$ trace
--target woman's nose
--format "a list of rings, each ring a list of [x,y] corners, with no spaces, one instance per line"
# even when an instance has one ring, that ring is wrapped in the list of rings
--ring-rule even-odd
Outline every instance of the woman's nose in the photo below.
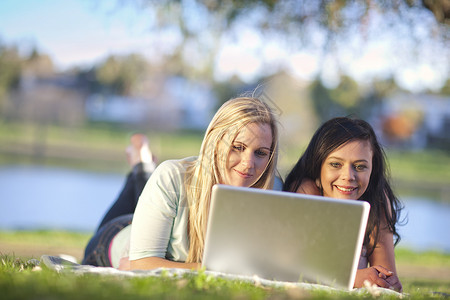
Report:
[[[250,169],[254,167],[254,158],[252,154],[244,154],[241,161],[242,165],[246,167],[248,169]]]
[[[341,175],[343,178],[344,179],[352,181],[355,180],[355,171],[352,166],[349,166],[342,169],[342,173]]]

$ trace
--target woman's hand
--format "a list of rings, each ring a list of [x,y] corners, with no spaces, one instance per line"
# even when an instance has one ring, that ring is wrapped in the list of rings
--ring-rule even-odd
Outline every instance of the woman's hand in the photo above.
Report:
[[[392,289],[396,291],[401,293],[403,291],[401,282],[396,274],[394,274],[385,279],[391,286]]]
[[[366,280],[371,284],[375,284],[379,287],[385,288],[392,289],[398,292],[402,292],[402,286],[397,276],[391,271],[381,266],[374,266],[369,268],[359,269],[357,272],[355,280],[354,287],[357,288],[363,287]]]

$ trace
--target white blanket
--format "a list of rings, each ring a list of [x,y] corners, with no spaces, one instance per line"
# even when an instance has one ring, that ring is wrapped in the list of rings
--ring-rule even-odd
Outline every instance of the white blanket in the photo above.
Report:
[[[198,271],[193,270],[170,268],[160,268],[152,270],[142,270],[124,271],[109,267],[98,267],[87,265],[83,265],[77,264],[56,256],[43,255],[40,262],[40,266],[44,266],[57,272],[65,272],[77,274],[94,274],[131,277],[166,276],[177,278],[187,274],[198,274]],[[307,290],[319,290],[333,292],[342,292],[354,294],[371,294],[376,297],[381,294],[392,295],[402,298],[402,294],[391,290],[373,286],[367,286],[364,288],[355,289],[348,291],[342,289],[338,289],[323,285],[299,282],[285,282],[263,279],[256,276],[247,276],[228,274],[210,271],[201,271],[208,276],[224,278],[226,279],[243,281],[252,283],[258,286],[296,288]]]

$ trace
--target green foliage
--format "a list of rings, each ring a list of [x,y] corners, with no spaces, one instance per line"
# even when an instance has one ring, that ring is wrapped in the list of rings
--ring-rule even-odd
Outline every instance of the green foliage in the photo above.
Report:
[[[39,76],[43,73],[49,73],[53,71],[52,63],[49,57],[41,54],[34,48],[29,57],[23,57],[16,46],[3,45],[0,40],[0,114],[2,111],[2,107],[4,99],[14,89],[18,88],[20,81],[25,70],[33,72],[35,76]]]
[[[0,102],[9,92],[9,91],[18,86],[20,79],[23,60],[20,56],[17,47],[10,47],[0,44]],[[0,103],[0,113],[1,111],[1,101]]]
[[[239,78],[235,77],[230,80],[225,82],[217,82],[213,83],[213,90],[218,100],[217,110],[224,102],[238,95],[240,95],[243,91],[244,93],[245,85]]]
[[[140,78],[144,77],[148,69],[148,62],[141,56],[136,54],[132,54],[127,56],[121,57],[111,56],[106,59],[106,61],[98,66],[95,71],[95,83],[98,89],[104,89],[113,94],[126,95],[130,94]]]
[[[310,92],[314,107],[321,120],[324,121],[337,116],[344,116],[354,114],[360,117],[365,108],[365,104],[363,101],[363,97],[359,90],[359,86],[354,80],[347,76],[341,76],[340,83],[334,88],[329,88],[325,87],[320,79],[316,79],[310,86]]]
[[[347,75],[341,75],[340,82],[335,88],[327,88],[318,77],[310,86],[309,89],[314,108],[318,116],[322,122],[334,117],[353,115],[360,118],[367,118],[374,107],[380,104],[383,99],[394,91],[400,90],[393,79],[374,81],[372,89],[364,94],[357,82]]]
[[[380,99],[386,97],[387,97],[396,92],[400,90],[400,88],[396,83],[393,77],[387,79],[375,80],[373,83],[373,90],[372,92],[376,98]]]
[[[447,79],[446,83],[445,84],[441,89],[440,94],[445,96],[449,96],[450,98],[450,79]]]
[[[359,104],[361,96],[358,85],[354,80],[347,76],[342,76],[339,85],[335,88],[331,90],[330,96],[333,101],[337,103],[342,107],[349,110],[356,108]]]
[[[174,15],[163,15],[165,24],[189,17],[185,13],[193,7],[197,7],[205,10],[210,14],[215,14],[221,26],[231,27],[239,18],[246,16],[249,10],[267,11],[268,15],[265,21],[260,25],[276,27],[286,30],[288,26],[284,27],[280,26],[281,20],[285,19],[299,26],[312,21],[319,21],[325,27],[335,32],[343,31],[357,23],[364,23],[368,17],[370,9],[374,9],[385,15],[397,15],[401,17],[408,10],[414,9],[431,11],[435,16],[437,22],[448,23],[450,18],[445,0],[430,1],[426,0],[419,1],[405,0],[398,1],[382,0],[366,0],[358,1],[332,0],[313,1],[305,0],[292,1],[286,0],[248,0],[218,1],[198,0],[187,3],[175,0],[165,0],[161,1],[147,0],[145,1],[138,1],[134,4],[140,3],[139,7],[146,6],[152,6],[162,12],[179,13]],[[278,20],[278,22],[269,22],[272,20]]]
[[[330,95],[330,91],[325,87],[320,79],[316,79],[310,86],[311,96],[313,106],[319,118],[322,122],[329,119],[333,116],[333,113],[339,113],[340,111],[338,104],[334,102]]]

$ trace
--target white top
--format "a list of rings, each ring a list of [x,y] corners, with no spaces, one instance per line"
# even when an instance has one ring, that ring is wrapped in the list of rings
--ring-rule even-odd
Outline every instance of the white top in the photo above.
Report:
[[[147,257],[158,257],[168,259],[174,261],[184,262],[187,257],[189,249],[189,238],[187,232],[189,211],[184,183],[184,178],[186,171],[187,163],[194,161],[198,157],[189,157],[181,160],[171,160],[161,163],[156,169],[146,184],[138,202],[133,218],[131,229],[130,239],[129,260],[135,260]],[[282,179],[276,178],[274,189],[282,190]],[[122,245],[124,244],[114,241],[116,245]],[[122,234],[121,239],[126,238]],[[114,253],[119,253],[124,251],[118,251]]]
[[[125,227],[115,235],[112,241],[109,253],[109,257],[112,267],[119,268],[120,264],[120,258],[129,256],[129,244],[131,228],[131,224]]]
[[[156,169],[146,184],[140,197],[133,217],[130,240],[129,260],[135,260],[147,257],[158,257],[168,259],[174,261],[185,261],[189,250],[189,240],[187,232],[188,218],[189,213],[185,188],[184,183],[184,178],[188,161],[189,162],[195,161],[196,157],[191,157],[180,160],[171,160],[161,163]]]

